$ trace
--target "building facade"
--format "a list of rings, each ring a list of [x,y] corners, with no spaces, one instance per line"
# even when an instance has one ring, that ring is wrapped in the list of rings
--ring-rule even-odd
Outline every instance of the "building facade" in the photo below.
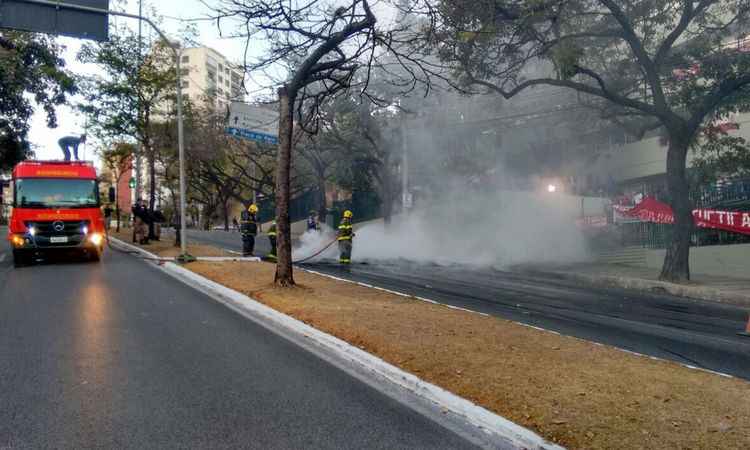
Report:
[[[195,105],[206,106],[221,111],[226,111],[232,101],[241,101],[245,98],[244,79],[244,68],[232,63],[222,54],[208,47],[183,48],[181,63],[181,77],[183,92]]]

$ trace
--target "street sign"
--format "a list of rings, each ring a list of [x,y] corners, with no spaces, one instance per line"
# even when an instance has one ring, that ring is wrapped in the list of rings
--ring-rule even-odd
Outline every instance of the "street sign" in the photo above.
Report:
[[[278,112],[270,108],[238,102],[233,102],[230,107],[230,112],[225,133],[241,138],[269,144],[278,144]]]
[[[0,28],[4,28],[89,39],[104,41],[108,39],[108,15],[99,12],[75,10],[71,8],[65,8],[66,4],[74,6],[104,10],[109,10],[109,0],[64,0],[58,1],[10,0],[0,0]]]

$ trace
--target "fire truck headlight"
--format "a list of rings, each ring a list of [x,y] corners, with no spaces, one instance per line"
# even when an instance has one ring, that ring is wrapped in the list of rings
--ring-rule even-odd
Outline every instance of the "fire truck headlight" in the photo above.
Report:
[[[32,225],[33,226],[29,226],[27,230],[28,234],[33,237],[34,236],[35,236],[37,232],[36,228]]]
[[[103,242],[103,238],[102,234],[98,233],[92,233],[89,237],[90,242],[96,246],[99,246]]]
[[[82,228],[82,234],[87,235],[88,233],[88,227],[84,225]]]

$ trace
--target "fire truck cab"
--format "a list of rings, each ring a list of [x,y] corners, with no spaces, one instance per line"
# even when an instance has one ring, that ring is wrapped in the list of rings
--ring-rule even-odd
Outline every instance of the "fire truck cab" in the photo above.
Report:
[[[36,258],[50,252],[81,254],[94,261],[99,261],[103,251],[106,233],[104,219],[100,207],[99,189],[96,172],[92,162],[50,161],[24,161],[15,166],[12,175],[13,206],[9,222],[8,239],[12,248],[14,264],[18,266],[32,263]]]

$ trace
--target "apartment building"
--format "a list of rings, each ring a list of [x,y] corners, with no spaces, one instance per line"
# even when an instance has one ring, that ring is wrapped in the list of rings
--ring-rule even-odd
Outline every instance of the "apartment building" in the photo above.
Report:
[[[183,93],[196,105],[208,106],[222,112],[227,109],[232,101],[240,101],[244,100],[245,93],[243,85],[244,75],[244,69],[230,62],[225,56],[213,49],[205,47],[183,48],[181,63]]]

